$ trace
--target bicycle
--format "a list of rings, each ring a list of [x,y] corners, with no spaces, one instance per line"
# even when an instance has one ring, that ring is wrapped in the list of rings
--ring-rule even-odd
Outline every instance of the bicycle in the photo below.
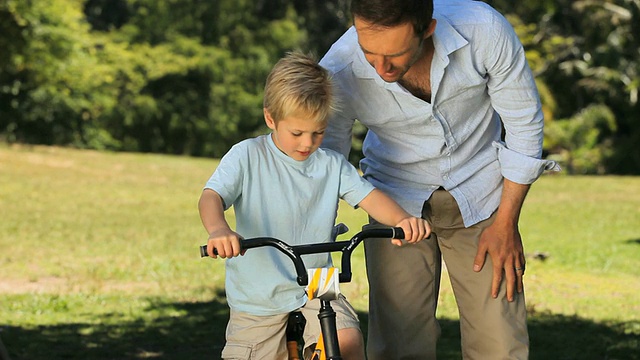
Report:
[[[296,281],[301,286],[305,286],[309,299],[320,298],[321,306],[318,316],[320,323],[321,333],[311,360],[341,360],[336,327],[336,313],[332,308],[330,302],[337,299],[340,294],[339,283],[348,283],[352,280],[351,263],[351,256],[356,247],[364,240],[368,238],[405,239],[402,228],[394,227],[363,229],[348,240],[300,245],[290,245],[279,239],[268,237],[260,237],[241,240],[241,246],[243,250],[266,246],[273,246],[291,259],[294,264],[297,277]],[[329,253],[332,252],[342,252],[340,271],[336,267],[326,268],[306,269],[301,256],[309,254]],[[345,232],[346,226],[340,224],[335,227],[336,236],[340,233]],[[207,257],[207,245],[201,245],[200,250],[201,257]],[[312,279],[311,284],[308,279]]]

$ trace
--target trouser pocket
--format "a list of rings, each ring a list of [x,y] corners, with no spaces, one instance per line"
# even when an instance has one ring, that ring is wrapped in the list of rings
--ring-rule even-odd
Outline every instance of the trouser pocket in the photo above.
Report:
[[[222,352],[222,359],[229,360],[247,360],[251,359],[252,349],[250,345],[242,344],[226,344]]]

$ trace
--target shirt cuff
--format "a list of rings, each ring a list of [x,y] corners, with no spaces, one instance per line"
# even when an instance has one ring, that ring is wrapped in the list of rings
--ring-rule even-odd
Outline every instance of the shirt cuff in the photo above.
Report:
[[[561,171],[560,167],[555,161],[533,158],[509,149],[506,146],[503,142],[494,141],[492,144],[498,151],[498,160],[500,164],[502,176],[507,179],[516,183],[523,184],[531,184],[537,180],[545,170],[552,171]]]

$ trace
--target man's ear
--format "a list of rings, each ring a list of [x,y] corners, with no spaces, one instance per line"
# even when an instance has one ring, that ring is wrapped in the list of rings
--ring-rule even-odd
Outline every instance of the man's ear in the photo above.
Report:
[[[432,36],[435,31],[437,23],[437,21],[436,19],[432,19],[431,22],[425,32],[423,38],[426,39],[431,36]]]
[[[272,130],[274,130],[276,129],[276,125],[274,120],[269,112],[266,108],[263,108],[263,111],[266,125]]]

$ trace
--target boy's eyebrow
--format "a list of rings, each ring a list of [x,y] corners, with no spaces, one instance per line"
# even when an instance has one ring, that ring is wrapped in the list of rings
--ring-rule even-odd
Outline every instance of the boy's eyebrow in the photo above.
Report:
[[[315,129],[312,131],[307,131],[300,129],[293,128],[289,130],[292,132],[322,132],[326,131],[327,127],[328,126],[326,126],[319,128]]]

